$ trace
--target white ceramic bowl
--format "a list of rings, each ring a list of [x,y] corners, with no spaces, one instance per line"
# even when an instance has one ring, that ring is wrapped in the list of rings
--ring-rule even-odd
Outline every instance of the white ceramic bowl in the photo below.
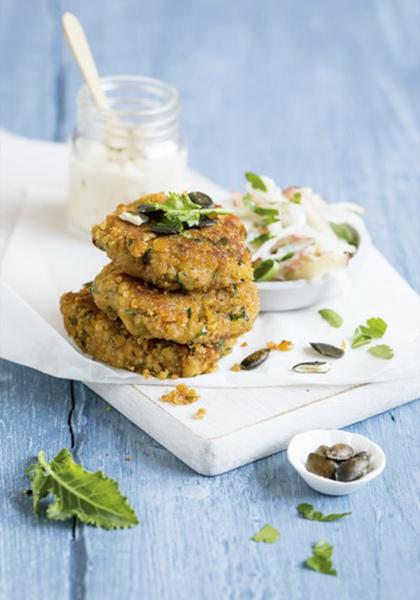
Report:
[[[294,436],[288,445],[287,456],[290,463],[310,487],[320,493],[328,495],[346,495],[356,491],[380,475],[386,466],[386,458],[384,453],[378,445],[362,435],[339,430],[311,430]],[[356,452],[366,451],[370,457],[372,468],[370,472],[361,478],[352,482],[342,482],[325,478],[308,471],[305,466],[308,455],[322,445],[330,446],[337,443],[345,443],[351,445]]]
[[[359,264],[366,255],[371,242],[370,237],[361,219],[355,215],[351,215],[344,220],[353,225],[357,230],[360,236],[360,242],[358,250],[351,260],[347,271],[339,271],[327,273],[317,280],[273,281],[257,283],[260,297],[261,312],[277,312],[305,308],[324,301],[341,293],[342,289],[342,275],[347,272],[351,275],[352,271],[358,268]]]

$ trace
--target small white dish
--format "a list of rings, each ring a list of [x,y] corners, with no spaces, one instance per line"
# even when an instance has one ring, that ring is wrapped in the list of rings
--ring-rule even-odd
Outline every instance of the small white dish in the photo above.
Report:
[[[343,275],[350,274],[359,267],[371,244],[370,237],[362,220],[355,215],[351,215],[344,220],[356,228],[360,236],[360,242],[357,252],[351,259],[347,270],[332,271],[315,280],[277,281],[270,281],[257,283],[260,297],[260,312],[278,312],[305,308],[324,301],[341,293],[343,289]]]
[[[287,456],[290,463],[298,473],[311,488],[320,493],[328,495],[346,495],[356,491],[380,475],[386,466],[386,458],[384,453],[378,445],[362,435],[339,430],[311,430],[294,436],[288,445]],[[356,452],[366,451],[370,457],[372,470],[360,479],[350,482],[342,482],[328,479],[312,473],[306,469],[306,462],[308,455],[322,445],[330,446],[337,443],[345,443],[351,445]]]

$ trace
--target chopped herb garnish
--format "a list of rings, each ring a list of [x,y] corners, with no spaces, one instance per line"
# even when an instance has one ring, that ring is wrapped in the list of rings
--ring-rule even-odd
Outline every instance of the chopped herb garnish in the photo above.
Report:
[[[340,513],[332,513],[327,515],[323,515],[323,513],[319,512],[314,509],[313,505],[304,503],[297,505],[297,510],[302,517],[309,520],[319,521],[326,522],[335,521],[351,514],[350,512]]]
[[[248,209],[263,218],[261,221],[264,226],[267,226],[278,221],[279,211],[275,208],[262,207],[257,205],[252,198],[252,195],[248,193],[244,195],[242,199],[243,203]]]
[[[261,542],[271,544],[276,543],[280,537],[279,531],[270,525],[266,524],[255,534],[250,539],[255,542]]]
[[[344,223],[339,224],[331,222],[330,225],[332,229],[338,238],[342,239],[349,244],[354,246],[354,247],[358,248],[360,241],[360,236],[357,230],[352,226],[348,224]]]
[[[305,561],[305,566],[308,568],[321,573],[336,576],[337,572],[333,567],[332,559],[331,559],[333,552],[333,546],[325,541],[321,540],[313,546],[313,555]]]
[[[354,349],[370,343],[373,339],[377,339],[382,338],[385,333],[387,328],[387,324],[382,318],[378,317],[373,317],[368,319],[365,326],[360,324],[356,329],[353,335],[351,342],[351,347]]]
[[[370,348],[368,350],[372,355],[378,358],[389,360],[393,358],[394,357],[394,353],[392,348],[385,344],[380,344],[382,345],[377,345]]]
[[[262,191],[267,193],[267,189],[266,185],[260,176],[252,172],[245,172],[245,177],[251,185],[253,189],[257,189]]]
[[[188,317],[188,319],[191,319],[192,314],[192,310],[191,307],[189,307],[186,309],[186,313]]]
[[[238,313],[229,313],[228,316],[231,321],[235,321],[240,319],[249,320],[249,318],[246,312],[245,308],[244,308]]]
[[[178,274],[177,272],[175,280],[179,287],[179,292],[184,294],[188,292],[187,288],[183,282],[181,280],[179,276],[179,272]]]
[[[322,309],[317,312],[321,315],[322,319],[323,317],[332,327],[339,328],[343,323],[343,319],[338,313],[331,309]]]
[[[55,498],[48,504],[47,513],[48,518],[61,521],[76,517],[82,522],[98,526],[108,530],[129,527],[138,524],[137,516],[125,497],[121,495],[117,482],[105,476],[102,471],[92,472],[85,469],[82,465],[75,463],[69,450],[64,448],[49,464],[43,451],[38,453],[38,463],[32,464],[26,471],[30,478],[33,495],[33,503],[34,511],[38,513],[40,501],[50,495]]]
[[[204,208],[191,200],[187,194],[179,194],[171,192],[164,203],[152,203],[144,207],[145,213],[151,218],[155,210],[158,217],[153,218],[150,222],[150,228],[158,233],[181,233],[185,228],[198,226],[202,216],[213,214],[228,214],[232,211],[221,208],[213,208],[215,207]],[[163,218],[159,216],[163,214]],[[141,213],[141,206],[139,210]]]
[[[254,270],[254,281],[259,282],[269,281],[273,279],[277,275],[279,268],[278,263],[273,259],[267,259],[260,263]]]
[[[199,338],[199,337],[207,335],[208,332],[206,327],[204,324],[195,336],[195,338]]]
[[[288,260],[294,256],[295,252],[292,251],[287,253],[279,259],[279,262],[283,262],[287,260]]]
[[[129,309],[125,309],[125,313],[129,316],[135,316],[139,313],[138,312],[137,310],[132,308],[127,308]]]
[[[141,256],[141,258],[140,258],[143,265],[146,266],[149,264],[150,264],[151,256],[151,252],[152,252],[151,248],[148,248]]]
[[[268,233],[264,233],[254,238],[250,243],[257,248],[259,248],[265,243],[271,239],[273,237]]]

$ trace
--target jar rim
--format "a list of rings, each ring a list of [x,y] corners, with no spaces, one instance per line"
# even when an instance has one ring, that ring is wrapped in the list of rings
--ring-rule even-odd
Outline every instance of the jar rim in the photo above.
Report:
[[[154,93],[160,104],[153,107],[129,110],[125,109],[103,109],[96,106],[88,86],[85,82],[79,89],[76,96],[76,100],[79,107],[89,110],[93,110],[104,116],[112,114],[121,117],[133,116],[140,117],[157,117],[162,116],[166,113],[179,112],[179,92],[174,86],[161,80],[151,77],[136,75],[117,75],[101,77],[99,78],[105,93],[122,88],[139,89],[138,99],[141,97],[141,88],[145,92]],[[110,100],[113,96],[107,95]]]

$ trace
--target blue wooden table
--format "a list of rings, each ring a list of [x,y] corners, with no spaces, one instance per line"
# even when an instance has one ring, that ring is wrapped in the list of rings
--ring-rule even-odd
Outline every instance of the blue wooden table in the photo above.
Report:
[[[0,600],[115,599],[302,599],[379,600],[420,598],[419,539],[419,402],[351,427],[377,441],[385,450],[390,461],[383,477],[356,495],[339,499],[322,497],[309,490],[288,467],[284,452],[211,480],[197,475],[79,383],[55,379],[16,365],[2,362],[0,380]],[[60,32],[60,14],[67,9],[76,13],[87,29],[102,74],[135,73],[155,76],[173,82],[181,91],[184,111],[183,124],[192,166],[225,186],[241,187],[243,171],[250,169],[273,176],[282,184],[298,183],[312,186],[332,200],[356,199],[367,207],[367,223],[379,248],[413,286],[419,289],[418,248],[419,241],[420,4],[414,0],[149,0],[75,1],[56,0],[0,0],[0,87],[1,125],[19,134],[63,141],[71,130],[74,114],[74,97],[81,80]],[[118,481],[139,514],[141,525],[131,530],[111,532],[33,517],[23,472],[38,450],[45,449],[49,457],[66,445],[90,469],[101,467]],[[323,537],[333,544],[338,578],[312,573],[301,566],[313,543]],[[314,523],[297,518],[295,506],[302,501],[312,502],[323,511],[352,511],[352,515],[339,523]],[[277,527],[283,536],[277,545],[255,544],[248,539],[265,522]]]

